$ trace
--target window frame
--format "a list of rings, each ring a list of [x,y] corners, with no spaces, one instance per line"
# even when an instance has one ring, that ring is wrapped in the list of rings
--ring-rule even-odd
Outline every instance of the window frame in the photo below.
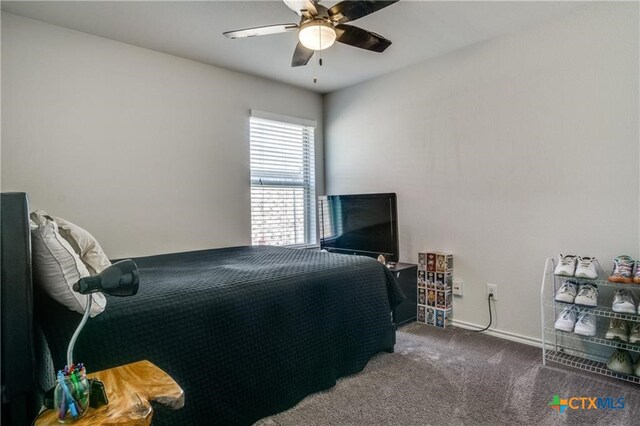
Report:
[[[319,248],[317,233],[318,229],[316,169],[315,153],[316,149],[315,141],[317,122],[313,120],[256,110],[251,110],[249,121],[249,149],[250,189],[256,186],[266,186],[274,188],[302,188],[304,204],[304,243],[282,244],[281,247],[296,248]],[[284,124],[312,128],[307,130],[311,137],[311,143],[307,142],[308,148],[303,150],[303,161],[309,161],[303,169],[303,181],[298,183],[292,180],[287,181],[287,175],[283,174],[283,178],[259,176],[254,176],[251,162],[252,148],[252,122],[254,118],[278,122]],[[251,215],[251,246],[261,244],[254,244],[253,235],[253,211]],[[253,210],[253,194],[250,190],[250,204]]]

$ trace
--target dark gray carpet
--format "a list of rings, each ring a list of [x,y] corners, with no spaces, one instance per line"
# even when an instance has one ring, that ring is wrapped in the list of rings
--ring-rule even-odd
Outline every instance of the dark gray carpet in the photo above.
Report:
[[[290,410],[260,421],[258,425],[432,425],[574,424],[640,425],[640,386],[564,367],[542,367],[540,349],[457,328],[440,329],[415,323],[399,329],[395,354],[380,354],[373,358],[361,373],[342,379],[334,388],[308,397]],[[551,409],[548,405],[555,393],[564,398],[575,396],[625,398],[625,408],[621,410],[567,410],[563,415]]]

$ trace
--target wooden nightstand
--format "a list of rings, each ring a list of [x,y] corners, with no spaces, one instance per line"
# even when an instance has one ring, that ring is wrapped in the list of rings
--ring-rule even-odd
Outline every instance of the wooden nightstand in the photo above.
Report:
[[[172,409],[178,409],[184,407],[184,392],[180,387],[169,375],[149,361],[141,361],[89,374],[87,376],[104,382],[109,404],[95,409],[91,408],[85,416],[72,424],[80,426],[91,425],[107,425],[111,424],[126,425],[150,425],[153,414],[153,410],[150,401],[154,401]],[[59,425],[55,410],[47,410],[38,417],[34,425]]]

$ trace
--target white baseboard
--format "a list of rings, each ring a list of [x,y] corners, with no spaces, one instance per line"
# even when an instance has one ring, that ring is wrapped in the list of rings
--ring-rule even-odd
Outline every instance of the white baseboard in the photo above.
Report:
[[[490,329],[482,333],[504,339],[537,347],[542,348],[542,344],[541,339],[532,338],[527,336],[495,329]],[[458,320],[452,319],[452,325],[460,328],[472,330],[478,330],[484,328],[484,326],[474,324]]]

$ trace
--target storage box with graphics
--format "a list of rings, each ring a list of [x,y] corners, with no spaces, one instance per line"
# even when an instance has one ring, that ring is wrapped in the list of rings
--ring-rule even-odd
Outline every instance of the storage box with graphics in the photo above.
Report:
[[[436,307],[439,309],[447,309],[451,308],[451,303],[452,299],[451,295],[451,291],[447,290],[437,290],[436,293]]]
[[[426,263],[427,265],[426,253],[418,253],[418,271],[426,271]]]
[[[444,316],[444,310],[436,310],[435,319],[435,325],[439,327],[445,327]]]
[[[435,272],[426,272],[426,280],[425,278],[427,288],[435,288]]]
[[[436,305],[436,290],[434,289],[427,289],[427,294],[426,305],[429,306],[435,307]]]
[[[426,285],[426,272],[422,270],[418,270],[418,274],[417,285],[420,287],[425,287]]]
[[[426,253],[427,264],[427,268],[426,270],[430,272],[436,272],[436,254],[434,253]]]
[[[452,273],[446,273],[444,276],[444,286],[445,290],[452,290],[453,281],[452,277]]]
[[[450,309],[445,310],[439,309],[435,309],[435,325],[438,327],[445,328],[450,325],[452,314],[452,310]]]
[[[426,324],[433,325],[435,325],[435,309],[431,307],[426,307]]]
[[[419,287],[418,290],[417,301],[418,299],[418,304],[422,305],[426,305],[427,294],[427,290],[425,288]]]
[[[452,282],[453,282],[451,273],[436,273],[435,276],[435,286],[437,289],[446,290],[451,290],[452,288]]]
[[[418,305],[417,310],[417,321],[423,323],[427,322],[426,321],[426,316],[425,318],[426,311],[426,307],[421,305]]]

